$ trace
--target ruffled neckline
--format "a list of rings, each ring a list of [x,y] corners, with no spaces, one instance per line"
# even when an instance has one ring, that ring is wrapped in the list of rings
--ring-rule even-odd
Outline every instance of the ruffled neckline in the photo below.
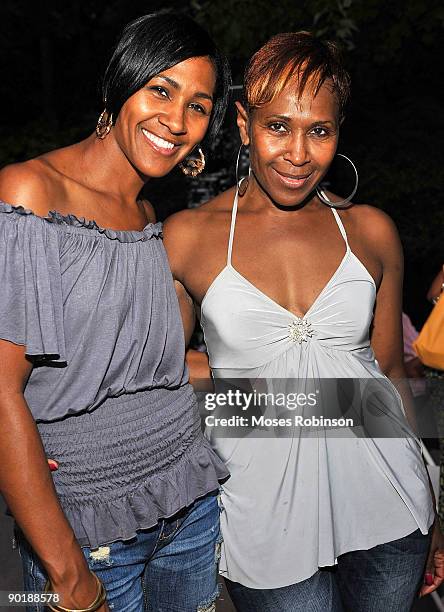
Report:
[[[16,206],[0,201],[0,212],[7,213],[12,213],[27,216],[31,216],[37,219],[60,226],[65,227],[76,228],[82,230],[88,230],[103,235],[112,240],[116,240],[120,242],[129,242],[146,241],[153,237],[158,238],[162,238],[162,223],[149,223],[141,230],[115,230],[99,226],[95,220],[91,220],[71,214],[65,215],[55,210],[49,211],[46,217],[39,216],[32,211],[20,205]]]

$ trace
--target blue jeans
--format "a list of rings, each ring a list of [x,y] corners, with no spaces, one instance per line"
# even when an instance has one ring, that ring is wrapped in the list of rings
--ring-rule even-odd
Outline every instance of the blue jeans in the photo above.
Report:
[[[139,532],[135,538],[125,542],[119,541],[95,550],[84,547],[83,551],[90,567],[104,583],[109,607],[117,612],[214,612],[216,599],[219,593],[217,583],[217,568],[221,538],[219,528],[219,507],[216,493],[195,502],[190,508],[169,519],[161,520],[156,528]],[[17,532],[17,539],[23,564],[25,591],[43,592],[46,581],[46,576],[40,562],[20,532]],[[26,607],[28,612],[43,612],[43,606]]]
[[[421,584],[429,547],[429,535],[425,536],[418,530],[406,537],[365,550],[353,551],[340,556],[336,567],[320,570],[307,580],[282,588],[262,590],[249,588],[226,579],[228,592],[238,612],[408,612],[411,608],[416,594]]]

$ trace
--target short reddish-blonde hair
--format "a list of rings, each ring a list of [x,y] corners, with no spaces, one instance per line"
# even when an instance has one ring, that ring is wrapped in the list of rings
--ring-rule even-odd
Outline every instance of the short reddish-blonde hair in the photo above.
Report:
[[[279,95],[289,82],[294,80],[296,96],[300,98],[309,81],[315,96],[327,78],[331,83],[332,91],[337,99],[340,118],[344,117],[344,109],[350,93],[350,78],[344,66],[340,50],[334,42],[328,41],[322,41],[309,32],[299,31],[300,32],[281,33],[274,36],[253,55],[246,69],[244,81],[244,92],[249,111],[263,106],[271,102]]]

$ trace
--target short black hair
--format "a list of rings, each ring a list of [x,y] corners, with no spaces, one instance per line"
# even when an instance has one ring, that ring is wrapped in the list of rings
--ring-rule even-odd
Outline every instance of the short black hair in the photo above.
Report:
[[[205,30],[188,16],[167,10],[142,16],[126,25],[108,64],[102,82],[102,97],[107,110],[116,118],[126,100],[139,90],[154,76],[190,58],[208,56],[213,62],[216,73],[216,80],[213,109],[207,133],[202,144],[210,143],[216,135],[222,123],[228,102],[231,76],[228,62]]]

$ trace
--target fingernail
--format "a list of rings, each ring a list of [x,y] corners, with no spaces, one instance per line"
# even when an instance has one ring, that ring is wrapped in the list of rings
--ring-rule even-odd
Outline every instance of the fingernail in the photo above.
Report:
[[[425,583],[428,587],[429,586],[433,585],[433,579],[434,581],[433,574],[431,573],[426,573],[425,576]]]
[[[58,468],[58,464],[55,460],[49,459],[47,461],[51,472],[52,471],[56,471]]]

